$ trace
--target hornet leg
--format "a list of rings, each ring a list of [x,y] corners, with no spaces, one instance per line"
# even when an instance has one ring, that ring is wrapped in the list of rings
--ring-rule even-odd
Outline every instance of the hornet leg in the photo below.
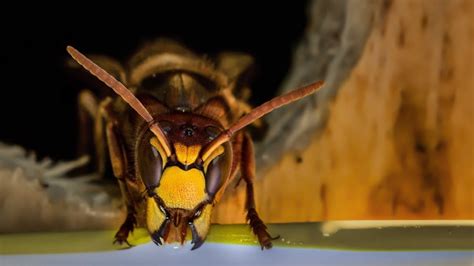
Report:
[[[273,237],[267,232],[267,228],[263,221],[260,218],[257,212],[255,204],[253,180],[255,179],[255,160],[254,156],[253,143],[249,135],[245,134],[242,146],[241,171],[242,178],[246,183],[246,200],[245,207],[247,211],[247,219],[251,228],[252,228],[253,232],[257,237],[262,248],[269,249],[273,246],[272,245],[271,241],[279,238],[277,237]]]

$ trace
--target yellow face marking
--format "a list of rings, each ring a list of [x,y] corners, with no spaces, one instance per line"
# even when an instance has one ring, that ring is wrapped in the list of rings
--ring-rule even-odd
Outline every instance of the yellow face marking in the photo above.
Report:
[[[174,208],[181,208],[191,210],[208,197],[205,191],[205,178],[203,172],[202,172],[195,168],[191,169],[187,171],[183,170],[177,166],[173,166],[165,169],[165,170],[161,178],[160,185],[155,191],[163,200],[167,207]]]
[[[147,197],[146,222],[147,228],[150,233],[152,233],[158,230],[165,219],[165,215],[160,211],[154,199],[149,197],[148,199]]]
[[[179,143],[174,144],[174,145],[178,161],[182,163],[184,165],[189,165],[195,162],[199,155],[200,149],[201,151],[201,147],[200,145],[188,146],[183,145]]]
[[[218,148],[214,150],[211,154],[206,160],[204,163],[204,168],[207,173],[208,164],[209,165],[212,161],[213,159],[220,155],[224,153],[224,148],[223,146],[219,146]]]
[[[202,214],[196,219],[195,218],[194,223],[196,230],[201,237],[204,238],[207,236],[210,226],[211,223],[212,205],[207,205],[203,210]]]
[[[162,166],[165,166],[167,162],[167,157],[165,152],[162,146],[156,137],[152,137],[150,140],[150,144],[157,149],[162,159]]]

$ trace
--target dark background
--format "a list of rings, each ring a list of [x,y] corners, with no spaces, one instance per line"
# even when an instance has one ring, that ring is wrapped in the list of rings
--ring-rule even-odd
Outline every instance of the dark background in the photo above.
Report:
[[[257,68],[253,89],[252,104],[257,104],[272,97],[276,92],[290,65],[292,52],[303,33],[306,22],[306,1],[293,1],[285,3],[272,2],[271,6],[256,6],[250,3],[225,1],[225,5],[208,5],[183,3],[172,5],[146,4],[130,6],[120,6],[121,11],[101,11],[92,6],[83,5],[79,7],[68,6],[36,9],[29,5],[30,14],[25,13],[22,6],[15,10],[3,10],[13,16],[0,18],[2,39],[0,49],[0,63],[2,79],[0,99],[0,141],[23,146],[29,150],[35,150],[40,157],[47,156],[57,159],[74,159],[77,134],[76,99],[81,83],[68,75],[64,67],[67,56],[65,49],[66,45],[72,45],[84,53],[106,54],[124,61],[144,41],[163,36],[177,39],[198,53],[214,54],[220,51],[231,50],[247,52],[256,58]]]

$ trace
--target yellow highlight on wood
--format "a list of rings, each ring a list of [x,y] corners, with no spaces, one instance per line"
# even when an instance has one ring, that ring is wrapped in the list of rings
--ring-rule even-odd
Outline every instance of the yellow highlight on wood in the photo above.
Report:
[[[160,186],[155,191],[163,200],[167,207],[174,208],[193,209],[197,205],[208,197],[205,191],[205,178],[203,173],[197,169],[194,168],[187,171],[183,170],[177,166],[173,166],[165,169],[160,182]]]

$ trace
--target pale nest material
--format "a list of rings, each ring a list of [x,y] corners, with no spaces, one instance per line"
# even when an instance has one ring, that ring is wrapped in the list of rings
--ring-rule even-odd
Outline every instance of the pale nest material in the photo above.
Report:
[[[23,148],[0,143],[0,218],[0,233],[11,232],[38,231],[51,231],[112,228],[122,219],[122,213],[119,208],[120,202],[105,191],[104,186],[92,183],[98,178],[95,174],[74,177],[66,176],[70,171],[84,165],[88,161],[88,157],[82,157],[74,161],[64,162],[54,162],[48,159],[37,160],[35,153],[27,153]]]

